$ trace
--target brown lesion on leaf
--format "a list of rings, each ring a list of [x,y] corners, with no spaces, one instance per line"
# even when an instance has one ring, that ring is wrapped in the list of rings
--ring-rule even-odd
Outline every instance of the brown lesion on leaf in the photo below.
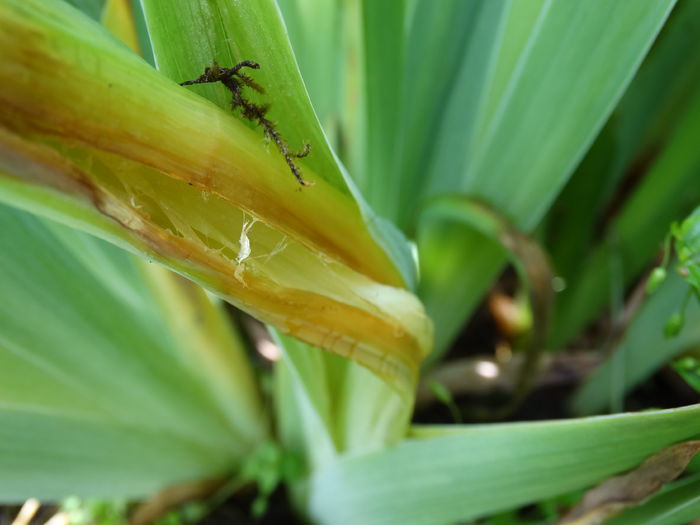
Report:
[[[311,151],[311,144],[305,143],[302,150],[297,153],[290,152],[287,143],[276,128],[274,123],[265,117],[269,109],[269,104],[256,104],[247,99],[242,93],[243,87],[248,87],[259,93],[264,93],[264,88],[257,83],[249,76],[241,72],[242,68],[260,69],[260,64],[246,59],[231,68],[220,67],[215,60],[213,65],[206,68],[203,74],[196,79],[182,82],[183,86],[199,84],[220,82],[232,93],[231,105],[232,109],[240,108],[243,118],[257,123],[263,128],[265,135],[274,141],[296,179],[303,186],[310,186],[314,184],[302,178],[301,171],[293,159],[306,157]]]
[[[129,202],[129,190],[115,193],[104,185],[104,180],[96,180],[94,172],[95,163],[77,163],[56,150],[49,144],[41,142],[39,136],[22,136],[0,125],[0,153],[14,152],[14,156],[0,155],[0,168],[19,175],[13,178],[32,186],[42,187],[64,195],[86,209],[91,208],[123,231],[116,236],[150,259],[157,261],[200,284],[216,290],[228,301],[286,332],[314,346],[320,346],[342,357],[350,358],[383,376],[400,391],[405,384],[413,385],[417,377],[417,365],[420,361],[422,344],[412,334],[405,332],[397,333],[396,326],[370,310],[340,302],[334,298],[310,291],[281,286],[267,275],[244,270],[245,283],[238,279],[232,269],[233,254],[212,245],[214,240],[193,229],[194,236],[176,231],[153,214],[153,209],[142,200],[143,210]],[[107,236],[114,239],[115,232],[107,228]],[[87,149],[88,154],[100,155],[98,151]],[[402,352],[392,352],[391,348],[404,348]],[[196,191],[183,183],[183,190]]]
[[[88,202],[97,208],[97,200],[95,188],[83,174],[83,173],[54,150],[44,144],[24,139],[11,129],[0,124],[0,170],[5,171],[8,177],[18,180],[22,180],[34,185],[47,187],[57,190],[61,193],[77,199],[83,202]]]

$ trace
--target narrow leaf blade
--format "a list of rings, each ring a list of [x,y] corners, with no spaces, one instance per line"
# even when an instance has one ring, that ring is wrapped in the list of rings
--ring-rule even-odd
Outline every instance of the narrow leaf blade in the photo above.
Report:
[[[222,475],[239,465],[245,455],[268,432],[250,369],[219,311],[195,285],[186,282],[189,309],[168,312],[160,307],[158,294],[173,294],[168,275],[160,282],[151,279],[163,268],[144,270],[145,263],[104,242],[2,205],[0,211],[3,234],[0,238],[0,328],[0,500],[15,501],[31,496],[54,499],[75,494],[88,497],[142,497],[172,483]],[[234,385],[224,389],[221,378]],[[181,325],[177,336],[171,327]]]
[[[450,523],[471,519],[584,487],[613,474],[633,467],[658,449],[692,437],[700,432],[700,407],[696,405],[680,409],[555,422],[503,424],[463,427],[415,427],[412,438],[391,449],[361,457],[345,459],[317,473],[311,478],[309,507],[312,516],[321,523],[429,524]]]

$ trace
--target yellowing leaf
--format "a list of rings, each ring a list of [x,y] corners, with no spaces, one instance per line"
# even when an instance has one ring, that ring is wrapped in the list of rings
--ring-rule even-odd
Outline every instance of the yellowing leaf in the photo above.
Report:
[[[12,1],[0,5],[0,142],[0,199],[79,225],[163,263],[212,290],[234,304],[291,335],[367,366],[406,394],[412,390],[420,361],[431,345],[431,326],[418,300],[403,288],[405,280],[392,259],[375,239],[359,203],[347,189],[304,166],[304,177],[316,185],[301,189],[277,149],[266,144],[260,132],[160,74],[107,35],[101,28],[59,1]]]

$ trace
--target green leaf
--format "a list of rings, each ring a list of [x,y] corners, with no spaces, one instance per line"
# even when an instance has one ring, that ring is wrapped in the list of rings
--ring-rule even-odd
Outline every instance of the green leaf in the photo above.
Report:
[[[81,11],[95,20],[99,20],[102,14],[104,6],[109,0],[62,0],[71,5],[72,5]]]
[[[697,121],[700,107],[700,6],[697,2],[680,2],[620,104],[600,139],[563,193],[561,202],[553,208],[548,243],[552,248],[554,265],[569,285],[561,295],[550,341],[551,346],[559,346],[578,333],[609,301],[611,289],[628,286],[649,263],[661,245],[671,222],[683,218],[700,201],[700,187],[695,183],[700,157],[694,143],[698,133]],[[617,276],[611,268],[611,261],[621,269]],[[607,224],[603,232],[596,230],[596,224]],[[610,202],[614,194],[619,201]]]
[[[700,432],[700,405],[678,409],[584,419],[537,423],[496,424],[465,427],[414,427],[412,438],[391,449],[361,457],[347,458],[316,473],[310,479],[308,508],[312,517],[320,523],[347,524],[356,523],[430,525],[455,523],[588,486],[610,475],[630,469],[654,452],[675,442],[686,440]]]
[[[434,183],[431,179],[443,180],[450,175],[440,172],[439,164],[443,161],[451,162],[449,170],[455,180],[447,191],[458,189],[457,179],[463,175],[461,163],[465,146],[471,144],[478,117],[477,107],[482,103],[491,70],[503,36],[503,21],[511,2],[501,0],[470,2],[451,0],[437,4],[428,0],[422,0],[416,3],[409,28],[403,83],[402,115],[395,127],[398,157],[395,192],[400,200],[398,223],[410,232],[415,228],[416,210],[427,196],[436,194],[428,188]],[[384,178],[382,173],[373,173],[374,177]]]
[[[397,123],[401,116],[401,96],[404,88],[405,46],[404,26],[407,15],[407,1],[378,2],[371,0],[362,0],[361,5],[361,26],[363,30],[365,114],[364,118],[366,143],[365,150],[366,158],[360,175],[363,192],[380,215],[392,219],[396,218],[401,205],[400,182],[394,179],[395,175]]]
[[[426,132],[436,134],[429,164],[416,164],[414,174],[406,176],[406,188],[400,191],[414,200],[411,210],[426,196],[458,191],[482,199],[509,218],[517,229],[528,232],[540,221],[618,101],[664,21],[673,1],[611,3],[600,0],[587,2],[542,0],[529,2],[483,2],[472,16],[472,29],[451,90],[444,99],[437,95],[435,103],[444,102],[441,121]],[[450,311],[468,312],[488,286],[503,262],[492,245],[472,241],[471,247],[459,242],[459,230],[449,237],[439,232],[428,232],[418,241],[421,258],[422,297],[444,297],[444,308],[436,301],[426,301],[426,307],[444,341],[451,341],[462,322],[454,322]],[[439,236],[445,246],[457,244],[464,255],[458,265],[447,255],[444,267],[437,256],[423,254],[435,246],[432,236]],[[412,69],[432,79],[445,68],[437,56],[434,62],[426,61]],[[423,99],[432,100],[432,94],[425,94]]]
[[[336,404],[338,384],[342,378],[341,374],[333,375],[334,370],[342,370],[337,362],[339,358],[321,353],[301,342],[273,331],[273,336],[283,352],[282,359],[275,365],[275,379],[278,426],[282,443],[289,449],[306,458],[308,468],[313,468],[333,459],[339,451],[341,444],[335,430],[333,416],[338,413]]]
[[[507,0],[474,2],[433,2],[425,0],[416,3],[406,19],[408,38],[403,80],[402,111],[405,120],[395,124],[399,155],[408,159],[396,166],[401,187],[397,189],[403,211],[398,224],[406,228],[424,196],[458,190],[480,196],[499,209],[503,205],[518,227],[529,229],[537,223],[597,133],[626,86],[667,15],[673,1],[613,5],[600,0],[589,2],[561,1],[512,2]],[[392,28],[385,37],[396,50],[396,31]],[[388,176],[380,172],[371,175],[386,180]],[[374,30],[366,24],[366,32]]]
[[[155,60],[146,24],[142,5],[140,0],[129,0],[139,44],[139,48],[141,55],[150,65],[155,66]]]
[[[661,366],[683,351],[700,344],[700,307],[695,300],[689,304],[685,313],[686,321],[683,330],[674,338],[667,338],[664,333],[664,326],[671,313],[679,309],[687,292],[688,286],[676,273],[670,273],[668,277],[655,293],[648,298],[628,327],[622,339],[606,362],[594,371],[576,395],[573,405],[576,412],[580,414],[589,414],[603,411],[607,406],[619,407],[624,394],[645,380]]]
[[[667,16],[673,0],[610,4],[603,0],[584,2],[569,0],[561,2],[543,0],[539,2],[509,2],[503,12],[498,38],[484,37],[485,48],[491,51],[489,68],[479,75],[465,62],[447,108],[434,166],[426,180],[431,193],[460,189],[482,198],[511,217],[519,228],[530,229],[536,225],[593,140],[622,94]],[[473,83],[476,77],[481,86],[476,102],[470,102],[467,91],[459,88]],[[473,133],[462,133],[464,119],[471,117]]]
[[[595,228],[619,207],[621,203],[611,200],[617,192],[625,195],[625,186],[618,187],[623,179],[629,185],[646,173],[661,151],[665,150],[670,135],[682,119],[700,81],[700,5],[696,2],[678,2],[676,6],[633,81],[610,119],[553,208],[549,236],[550,252],[560,274],[569,280],[587,264],[586,257],[600,234]],[[678,211],[689,205],[680,198]]]
[[[18,501],[30,496],[53,500],[75,494],[83,497],[142,498],[169,484],[226,474],[239,465],[246,454],[267,432],[258,394],[243,349],[219,305],[212,304],[201,289],[160,268],[154,267],[104,242],[2,205],[0,209],[0,287],[2,298],[0,305],[0,501]]]
[[[700,89],[686,107],[681,121],[668,139],[667,145],[661,153],[642,182],[609,227],[607,238],[586,257],[580,273],[567,280],[571,285],[561,296],[555,318],[550,343],[556,347],[577,332],[596,314],[609,298],[611,286],[623,286],[640,273],[663,241],[670,223],[688,213],[700,198],[700,188],[695,184],[700,157],[696,144],[696,138],[700,128]],[[621,268],[621,275],[616,275],[610,262],[616,258]]]
[[[339,122],[342,97],[342,79],[347,73],[343,70],[347,65],[342,59],[342,42],[343,38],[342,17],[343,6],[341,0],[278,0],[277,4],[281,9],[298,64],[316,114],[322,124],[329,139],[334,146],[338,145]]]

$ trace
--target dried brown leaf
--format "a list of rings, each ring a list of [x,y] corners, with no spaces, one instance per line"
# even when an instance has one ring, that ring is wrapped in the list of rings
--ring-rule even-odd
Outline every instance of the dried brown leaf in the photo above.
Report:
[[[700,441],[695,440],[676,444],[665,448],[648,458],[636,468],[626,474],[609,478],[586,492],[579,504],[559,521],[559,525],[596,525],[602,523],[625,509],[642,503],[661,488],[665,484],[673,480],[681,474],[700,447]]]

